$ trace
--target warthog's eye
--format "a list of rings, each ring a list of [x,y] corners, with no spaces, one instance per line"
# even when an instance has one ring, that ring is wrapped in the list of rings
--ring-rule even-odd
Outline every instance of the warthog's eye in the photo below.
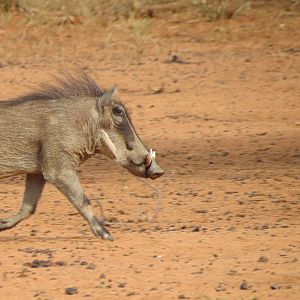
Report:
[[[124,111],[123,107],[121,106],[118,106],[114,107],[112,111],[114,112],[112,113],[119,116],[123,115]]]

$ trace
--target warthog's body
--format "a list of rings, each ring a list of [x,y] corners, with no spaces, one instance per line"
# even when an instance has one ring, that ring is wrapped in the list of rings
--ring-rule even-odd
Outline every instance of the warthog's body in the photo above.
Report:
[[[96,129],[97,119],[98,115],[95,111],[95,102],[93,98],[82,98],[33,101],[23,102],[13,101],[8,105],[4,102],[0,102],[0,177],[26,173],[41,173],[46,166],[48,159],[50,164],[60,164],[63,155],[70,151],[69,155],[72,163],[76,165],[86,157],[91,154],[95,154],[95,146],[91,138],[95,135],[91,130]],[[95,125],[90,127],[89,123]]]
[[[18,214],[6,219],[0,219],[0,230],[11,228],[34,212],[46,180],[53,183],[73,204],[88,221],[94,234],[110,240],[110,235],[100,222],[95,218],[89,203],[79,183],[75,169],[81,162],[98,152],[114,159],[134,174],[138,176],[155,178],[163,174],[154,159],[147,165],[148,152],[137,136],[128,118],[124,107],[114,99],[114,90],[105,92],[89,77],[85,74],[76,77],[70,76],[58,80],[58,87],[44,85],[41,91],[13,100],[0,102],[0,178],[20,174],[27,174],[25,191],[22,208]]]

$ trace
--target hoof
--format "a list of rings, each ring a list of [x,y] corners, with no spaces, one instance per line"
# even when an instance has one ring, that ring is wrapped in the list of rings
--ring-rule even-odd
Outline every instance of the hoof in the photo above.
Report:
[[[15,224],[9,219],[0,219],[0,231],[12,228]]]
[[[105,240],[113,241],[114,239],[110,233],[106,232],[104,234],[103,232],[102,238]]]
[[[103,224],[104,223],[100,221],[95,218],[94,219],[92,223],[92,227],[91,225],[92,230],[97,237],[101,237],[102,239],[107,240],[113,241],[113,237],[112,236],[105,228]]]

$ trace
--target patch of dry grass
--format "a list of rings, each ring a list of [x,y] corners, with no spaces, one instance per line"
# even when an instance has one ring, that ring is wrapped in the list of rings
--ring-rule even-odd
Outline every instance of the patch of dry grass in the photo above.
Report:
[[[79,23],[91,21],[93,19],[101,19],[104,23],[108,23],[122,19],[128,19],[149,18],[158,17],[173,13],[179,14],[188,11],[200,16],[209,21],[221,19],[230,19],[235,17],[246,11],[252,7],[259,7],[263,9],[276,5],[287,11],[299,11],[300,7],[300,0],[279,0],[275,1],[265,0],[256,1],[252,0],[113,0],[109,1],[103,0],[74,0],[70,1],[64,0],[48,0],[44,1],[34,0],[0,0],[0,13],[2,16],[8,13],[26,16],[27,18],[36,20],[44,24],[56,22],[60,24],[73,23]],[[144,26],[143,22],[140,26]]]
[[[125,56],[129,51],[137,62],[149,51],[155,56],[160,53],[164,37],[170,45],[170,36],[179,39],[194,37],[204,43],[211,40],[224,41],[233,38],[232,27],[229,20],[242,17],[247,13],[254,15],[256,20],[265,18],[269,23],[263,26],[269,30],[280,28],[280,30],[289,30],[289,25],[286,15],[295,15],[299,12],[300,0],[277,0],[276,4],[281,8],[275,12],[274,23],[270,22],[270,14],[264,17],[274,6],[274,1],[226,0],[77,0],[69,1],[65,0],[0,0],[0,63],[12,63],[12,64],[49,61],[63,63],[67,61],[87,61],[98,60],[106,55],[114,57],[121,52]],[[187,32],[195,23],[219,20],[222,22],[210,23],[212,29],[198,39],[198,32],[194,33]],[[93,54],[99,52],[99,57]]]

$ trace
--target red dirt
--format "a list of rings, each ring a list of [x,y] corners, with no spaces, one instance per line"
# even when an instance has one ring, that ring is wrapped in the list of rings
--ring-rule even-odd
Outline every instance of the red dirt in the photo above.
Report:
[[[131,110],[134,124],[140,136],[150,148],[157,150],[158,160],[167,174],[152,184],[163,189],[162,210],[157,221],[149,222],[156,206],[155,194],[141,182],[119,167],[100,156],[94,157],[80,167],[80,177],[87,194],[93,199],[100,198],[115,241],[109,242],[94,238],[86,223],[62,195],[52,186],[48,185],[35,215],[10,230],[0,233],[0,299],[81,299],[87,297],[94,299],[281,299],[300,299],[300,188],[299,184],[300,174],[300,46],[299,17],[275,19],[270,15],[254,22],[250,19],[213,22],[161,20],[155,21],[151,36],[138,38],[121,24],[111,29],[111,40],[104,29],[97,31],[79,25],[62,30],[61,34],[44,36],[42,28],[25,31],[21,44],[15,40],[23,34],[17,26],[1,30],[0,41],[5,50],[0,71],[0,99],[12,97],[29,90],[28,86],[48,78],[50,73],[77,65],[84,66],[105,88],[117,83],[121,90],[121,97]],[[17,212],[22,198],[24,176],[0,180],[1,218]],[[78,293],[71,296],[64,294],[67,287],[77,287]],[[174,52],[185,63],[171,62]],[[34,269],[33,260],[49,261]]]

